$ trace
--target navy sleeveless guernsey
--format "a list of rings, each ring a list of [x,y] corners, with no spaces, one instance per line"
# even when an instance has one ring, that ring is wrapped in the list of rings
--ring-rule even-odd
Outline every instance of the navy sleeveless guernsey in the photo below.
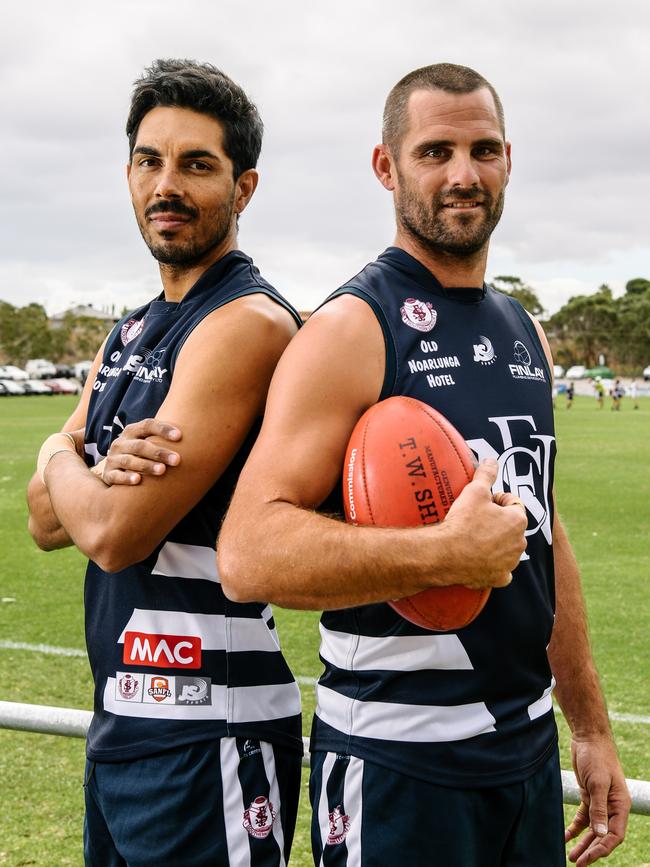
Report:
[[[550,374],[541,342],[528,315],[516,301],[490,288],[445,290],[425,267],[400,248],[390,248],[328,299],[344,294],[357,295],[370,305],[382,326],[386,347],[386,372],[381,399],[393,395],[410,395],[437,409],[459,429],[478,459],[496,458],[500,469],[494,491],[512,491],[526,504],[528,519],[527,548],[509,587],[493,590],[484,610],[472,624],[454,633],[433,633],[406,622],[385,603],[323,613],[321,624],[321,659],[326,669],[317,686],[317,705],[312,734],[312,749],[353,755],[425,781],[456,787],[481,787],[519,782],[534,773],[552,753],[557,739],[551,696],[553,682],[546,652],[554,619],[554,576],[552,546],[552,490],[555,447]]]
[[[85,588],[86,638],[95,685],[94,714],[87,739],[87,757],[101,762],[131,759],[193,742],[226,736],[253,737],[302,751],[299,690],[281,653],[270,606],[263,604],[236,604],[226,599],[220,587],[215,554],[216,536],[239,473],[259,428],[258,423],[221,478],[146,559],[117,573],[106,573],[91,561],[87,567]],[[261,292],[288,310],[300,325],[299,315],[261,276],[248,256],[233,250],[206,271],[179,304],[157,299],[122,318],[109,335],[91,396],[86,429],[86,459],[89,466],[99,461],[127,423],[155,416],[169,390],[178,353],[195,327],[211,312],[239,297]]]

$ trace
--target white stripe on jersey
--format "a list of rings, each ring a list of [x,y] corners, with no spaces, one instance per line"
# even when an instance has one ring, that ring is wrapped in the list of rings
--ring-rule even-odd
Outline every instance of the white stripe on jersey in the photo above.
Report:
[[[316,690],[317,702],[316,715],[328,725],[350,736],[372,738],[383,740],[429,743],[462,740],[495,730],[495,719],[483,702],[454,706],[417,705],[397,703],[354,700],[317,683]]]
[[[166,542],[160,550],[152,572],[155,575],[188,579],[200,579],[220,583],[220,578],[217,571],[216,556],[216,551],[212,547],[171,542]]]
[[[362,863],[361,834],[363,815],[363,800],[362,789],[364,761],[354,756],[350,756],[349,762],[344,781],[344,801],[345,811],[350,817],[350,827],[345,840],[347,851],[347,867],[361,867]]]
[[[327,753],[324,759],[321,777],[321,786],[319,800],[317,809],[318,815],[318,824],[321,835],[321,850],[324,854],[330,825],[329,820],[329,811],[327,789],[327,783],[333,766],[336,759],[336,753]],[[319,863],[319,867],[323,867],[323,854]]]
[[[281,802],[273,749],[272,745],[268,742],[260,741],[260,746],[262,754],[266,775],[269,782],[269,801],[273,804],[273,808],[276,812],[276,818],[273,822],[272,828],[273,834],[279,850],[279,856],[278,867],[286,867],[286,863],[284,857],[284,837],[281,812]]]
[[[86,454],[90,455],[93,459],[94,465],[100,462],[105,456],[101,454],[98,450],[96,443],[86,443],[84,446],[84,450]]]
[[[328,662],[340,669],[355,671],[379,670],[412,671],[433,669],[438,670],[474,670],[469,657],[458,636],[454,634],[444,635],[372,637],[329,630],[321,624],[321,656]]]
[[[223,685],[211,684],[211,705],[180,705],[165,702],[155,703],[140,701],[122,701],[116,699],[116,679],[108,676],[103,696],[103,709],[118,716],[157,719],[186,720],[227,720],[231,723],[241,723],[260,722],[294,716],[300,713],[301,708],[299,687],[295,682],[262,686],[227,688]],[[168,681],[173,681],[174,675],[165,675]],[[183,675],[190,673],[183,670]]]
[[[550,686],[545,690],[540,698],[528,706],[528,714],[531,721],[534,720],[551,711],[553,707],[552,698],[552,692],[557,682],[552,677]]]
[[[150,610],[135,608],[118,641],[119,645],[125,643],[125,632],[136,632],[155,635],[168,635],[195,636],[201,638],[201,649],[205,651],[216,650],[227,650],[231,652],[260,651],[265,652],[278,652],[277,633],[269,629],[263,617],[266,609],[261,612],[262,616],[255,618],[227,618],[223,615],[193,613],[178,611]],[[139,664],[129,660],[127,664]]]
[[[238,776],[238,770],[240,759],[235,738],[221,738],[220,746],[224,822],[228,849],[229,864],[238,867],[250,867],[251,863],[249,836],[243,824],[244,811],[248,805],[244,805],[243,791]]]

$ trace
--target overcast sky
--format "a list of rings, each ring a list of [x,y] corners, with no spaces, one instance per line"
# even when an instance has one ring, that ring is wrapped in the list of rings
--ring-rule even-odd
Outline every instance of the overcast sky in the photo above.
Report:
[[[264,274],[300,309],[309,309],[391,243],[393,234],[392,201],[373,176],[369,157],[378,138],[385,94],[408,70],[444,60],[472,66],[492,82],[502,96],[513,153],[513,171],[503,218],[493,237],[487,277],[514,273],[533,286],[549,312],[559,308],[571,295],[594,291],[604,281],[620,292],[629,278],[650,275],[650,104],[650,3],[644,0],[610,2],[567,0],[453,0],[333,0],[316,4],[306,0],[99,2],[47,2],[4,5],[0,25],[0,104],[2,123],[0,269],[0,298],[15,304],[41,302],[52,314],[76,303],[137,307],[159,291],[157,266],[142,242],[131,211],[124,175],[127,147],[124,127],[132,82],[154,57],[188,57],[215,63],[243,86],[259,107],[266,129],[260,166],[261,183],[241,223],[240,246],[254,258]]]

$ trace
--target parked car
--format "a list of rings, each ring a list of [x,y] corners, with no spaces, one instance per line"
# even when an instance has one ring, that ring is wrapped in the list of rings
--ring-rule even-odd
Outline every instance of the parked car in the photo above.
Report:
[[[26,393],[22,383],[11,380],[6,379],[2,379],[0,382],[5,390],[6,394],[11,395],[23,395]]]
[[[559,364],[554,364],[553,369],[553,373],[555,380],[563,377],[565,373],[565,369]]]
[[[7,365],[3,366],[0,366],[0,378],[17,381],[29,379],[29,376],[27,372],[14,365]]]
[[[55,364],[56,374],[56,378],[70,378],[74,377],[74,370],[72,366],[63,364]]]
[[[584,377],[586,372],[586,367],[583,365],[572,365],[566,372],[566,378],[571,379],[580,379]]]
[[[585,372],[585,378],[590,378],[594,379],[598,377],[602,379],[613,379],[615,376],[614,372],[609,368],[605,366],[598,366],[593,368],[587,369]]]
[[[20,384],[25,388],[25,394],[46,394],[50,395],[53,393],[51,389],[40,380],[34,379],[29,379]]]
[[[54,393],[67,394],[77,394],[81,392],[82,388],[78,381],[74,379],[59,378],[48,380],[44,380],[43,383],[51,388]]]
[[[56,375],[56,369],[53,363],[45,359],[31,359],[27,361],[25,368],[30,377],[39,379],[55,377]]]
[[[648,365],[643,371],[643,375],[644,381],[650,381],[650,365]]]

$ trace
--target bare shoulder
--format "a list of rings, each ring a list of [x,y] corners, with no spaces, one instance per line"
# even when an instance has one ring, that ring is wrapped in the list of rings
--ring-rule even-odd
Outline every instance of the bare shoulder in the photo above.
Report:
[[[368,304],[355,296],[343,295],[329,302],[315,311],[287,348],[278,366],[273,389],[275,394],[288,386],[306,404],[316,403],[322,408],[329,408],[334,405],[343,406],[347,401],[359,414],[378,399],[383,383],[385,368],[385,347],[381,327]]]
[[[226,305],[222,309],[229,312],[233,316],[241,316],[251,325],[284,334],[290,339],[298,329],[297,324],[288,309],[265,293],[260,292],[244,296]]]
[[[218,308],[204,318],[189,335],[179,356],[179,362],[183,365],[196,362],[197,356],[214,358],[227,357],[231,360],[244,361],[244,355],[258,360],[263,357],[276,361],[298,329],[296,322],[287,309],[262,293],[255,293],[234,300]]]

